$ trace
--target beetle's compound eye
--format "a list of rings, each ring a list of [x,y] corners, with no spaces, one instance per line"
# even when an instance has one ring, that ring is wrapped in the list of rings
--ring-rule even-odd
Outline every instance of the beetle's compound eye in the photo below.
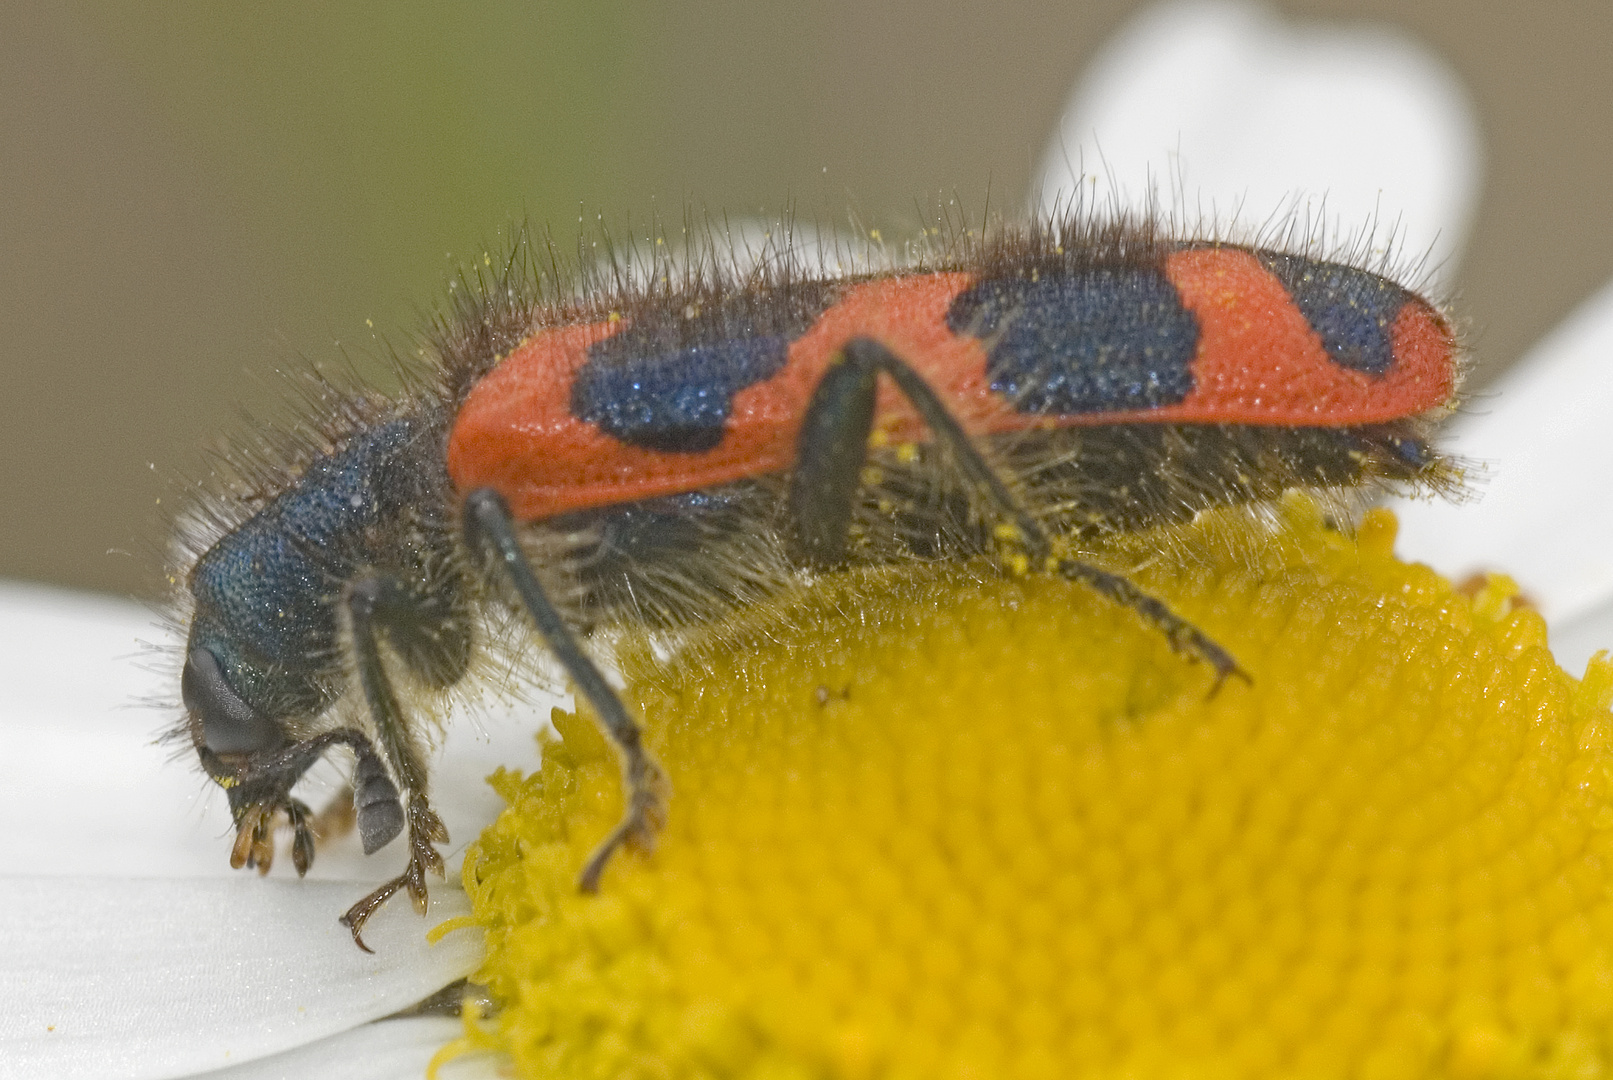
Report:
[[[284,735],[273,721],[256,711],[241,698],[229,684],[217,659],[209,649],[193,646],[188,652],[182,676],[181,690],[184,704],[191,714],[200,719],[205,743],[208,749],[216,753],[240,753],[273,749],[285,743]]]

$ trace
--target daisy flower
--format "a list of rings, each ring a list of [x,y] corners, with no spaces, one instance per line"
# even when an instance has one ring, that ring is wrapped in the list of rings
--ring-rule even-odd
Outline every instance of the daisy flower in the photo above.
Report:
[[[688,753],[673,826],[656,861],[623,863],[598,899],[574,895],[575,846],[611,811],[611,770],[585,724],[558,712],[565,739],[539,759],[533,736],[546,711],[531,704],[450,728],[434,774],[435,802],[457,842],[474,839],[506,802],[534,813],[505,817],[462,856],[470,894],[437,885],[427,921],[394,903],[365,928],[374,955],[357,952],[333,915],[397,870],[387,852],[365,860],[351,838],[322,851],[307,881],[279,868],[262,880],[228,870],[229,810],[210,784],[152,740],[162,721],[139,702],[177,697],[137,643],[156,637],[153,617],[130,604],[17,585],[0,592],[5,738],[2,984],[14,990],[0,1027],[0,1077],[417,1077],[446,1042],[462,1053],[439,1070],[449,1080],[520,1067],[556,1073],[667,1075],[644,1047],[675,1047],[688,1074],[916,1075],[1009,1061],[1024,1076],[1069,1071],[1040,1050],[1060,1018],[1016,1007],[1015,988],[1051,981],[1114,1018],[1089,1051],[1144,1045],[1158,1014],[1144,993],[1113,999],[1126,984],[1215,1000],[1234,1020],[1273,992],[1272,985],[1205,983],[1216,962],[1129,899],[1108,904],[1105,937],[1057,936],[1103,968],[1020,948],[1063,901],[1035,867],[997,865],[1039,831],[1035,797],[989,819],[960,813],[1016,776],[1055,776],[1026,754],[1053,714],[1039,687],[1063,657],[1020,650],[1025,628],[1094,656],[1083,696],[1139,717],[1173,699],[1173,664],[1147,635],[1127,643],[1125,628],[1081,592],[941,572],[947,604],[919,603],[910,584],[865,579],[745,616],[678,669],[646,673],[633,687],[668,758],[681,737]],[[1475,194],[1478,145],[1460,90],[1436,62],[1387,32],[1291,25],[1246,5],[1167,5],[1142,14],[1094,61],[1052,146],[1037,199],[1064,202],[1082,167],[1118,193],[1176,184],[1168,204],[1222,225],[1268,209],[1345,234],[1374,225],[1448,277]],[[1543,664],[1544,625],[1494,581],[1472,602],[1389,557],[1390,519],[1369,517],[1357,546],[1294,504],[1285,562],[1253,578],[1209,520],[1201,526],[1199,571],[1155,565],[1142,575],[1216,635],[1249,635],[1310,610],[1313,682],[1270,680],[1304,703],[1361,692],[1382,712],[1404,687],[1361,679],[1397,654],[1482,655],[1481,688],[1517,676],[1516,708],[1551,709],[1552,735],[1485,762],[1494,775],[1572,759],[1595,795],[1609,676],[1574,683]],[[1090,886],[1107,866],[1142,884],[1166,838],[1126,829],[1134,850],[1092,845],[1092,821],[1149,823],[1152,802],[1199,814],[1138,769],[1159,754],[1186,791],[1193,767],[1220,768],[1229,790],[1277,776],[1280,747],[1259,743],[1263,772],[1237,747],[1193,738],[1199,718],[1174,713],[1116,736],[1118,759],[1064,755],[1087,792],[1125,791],[1126,798],[1088,800],[1087,832],[1058,834]],[[1408,506],[1403,551],[1451,571],[1498,566],[1515,572],[1550,622],[1594,629],[1603,577],[1592,546],[1561,539],[1543,478],[1522,473],[1518,506],[1482,529],[1440,525],[1437,510]],[[1579,878],[1523,901],[1538,925],[1473,930],[1535,942],[1543,960],[1509,985],[1548,1004],[1489,1015],[1478,995],[1454,1044],[1430,1007],[1380,1039],[1384,1047],[1433,1046],[1477,1075],[1520,1065],[1510,1022],[1527,1015],[1547,1029],[1600,984],[1589,937],[1536,931],[1570,925]],[[974,727],[935,724],[964,740],[885,758],[864,755],[858,731],[914,733],[857,721],[848,672],[893,643],[855,640],[867,627],[896,627],[897,672],[953,672],[952,692],[1022,701]],[[935,897],[929,922],[887,925],[863,915],[911,885],[925,853],[861,852],[829,842],[893,811],[867,761],[906,763],[878,773],[946,794],[929,806],[978,866],[964,895]],[[1545,423],[1547,390],[1526,415],[1509,418],[1510,400],[1532,401],[1526,370],[1460,424],[1456,453],[1497,461],[1496,478],[1538,461],[1561,490],[1563,454],[1588,441],[1589,423]],[[871,986],[894,988],[960,1051],[932,1061],[938,1043],[891,1058],[889,997],[846,982],[847,956],[890,960]],[[495,1021],[390,1016],[473,972],[515,1005]],[[1545,343],[1529,366],[1568,380],[1613,330],[1612,298]],[[764,715],[747,694],[811,698],[812,729],[713,735],[712,715]],[[1323,1006],[1303,996],[1270,1026],[1248,1026],[1236,1063],[1269,1065]],[[832,812],[813,822],[763,780],[794,768],[830,783],[814,796]],[[1312,966],[1307,992],[1414,993],[1377,968],[1349,979]],[[816,910],[784,930],[758,919],[789,900],[760,886],[807,882]],[[1586,807],[1529,787],[1555,814],[1541,844],[1568,845]],[[1234,906],[1230,916],[1282,943],[1306,932],[1265,908]],[[1208,705],[1248,732],[1248,698],[1233,686]],[[1373,1041],[1371,1011],[1334,1010],[1358,1024],[1324,1049]],[[817,756],[730,769],[723,754],[784,755],[805,745]],[[828,630],[824,621],[872,598],[886,614]],[[1523,526],[1545,527],[1566,554],[1540,560]],[[1392,726],[1377,725],[1372,762],[1395,761]],[[1019,626],[953,622],[982,604]],[[1347,822],[1364,789],[1342,786],[1334,820]],[[805,958],[788,970],[756,961],[785,945]],[[1337,747],[1312,743],[1313,771],[1347,758]],[[1593,1048],[1567,1041],[1557,1063],[1590,1062]],[[764,850],[802,858],[776,865],[731,856]],[[923,717],[960,706],[911,693]],[[1495,432],[1526,430],[1531,441],[1517,456]],[[1366,620],[1387,604],[1398,614],[1393,634]],[[792,646],[779,628],[838,634]],[[1216,1032],[1187,1023],[1171,1037],[1212,1042]],[[725,803],[748,811],[719,821],[700,808]],[[971,961],[984,955],[1014,966],[1012,977]],[[1385,1076],[1418,1063],[1379,1055]],[[1468,972],[1477,988],[1513,972]],[[1325,205],[1294,201],[1304,191],[1328,191]],[[855,999],[875,1006],[859,1016],[840,1008]],[[783,639],[782,660],[758,644]],[[1508,863],[1495,880],[1523,881]]]

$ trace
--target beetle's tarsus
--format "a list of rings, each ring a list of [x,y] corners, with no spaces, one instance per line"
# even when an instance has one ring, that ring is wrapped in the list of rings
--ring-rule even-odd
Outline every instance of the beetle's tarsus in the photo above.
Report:
[[[1175,612],[1163,601],[1140,588],[1124,575],[1108,571],[1076,559],[1062,559],[1057,564],[1057,572],[1066,579],[1083,583],[1108,599],[1133,611],[1154,629],[1163,635],[1173,651],[1203,661],[1211,666],[1217,676],[1209,696],[1214,697],[1228,677],[1237,677],[1252,684],[1252,679],[1231,654],[1196,626]]]
[[[624,780],[627,790],[627,807],[620,822],[593,852],[578,877],[578,890],[590,894],[596,893],[605,867],[618,849],[627,846],[646,854],[653,851],[658,834],[665,824],[670,793],[670,786],[664,774],[647,755],[640,755]]]
[[[428,910],[428,890],[426,876],[428,872],[439,878],[444,877],[444,861],[434,845],[448,842],[449,834],[444,824],[431,808],[425,796],[410,794],[407,811],[410,851],[410,859],[403,873],[385,883],[353,905],[338,921],[349,930],[356,946],[368,953],[374,953],[362,939],[362,928],[371,916],[399,891],[406,889],[416,912],[423,916]]]

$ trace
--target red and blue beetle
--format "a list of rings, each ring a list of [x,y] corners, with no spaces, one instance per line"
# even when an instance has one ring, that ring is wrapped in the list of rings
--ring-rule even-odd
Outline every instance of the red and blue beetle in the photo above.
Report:
[[[595,712],[624,761],[626,814],[579,873],[582,889],[594,889],[611,854],[625,842],[649,844],[664,814],[667,788],[631,717],[585,647],[594,629],[635,621],[673,629],[807,575],[852,561],[986,556],[1083,581],[1141,616],[1222,678],[1241,673],[1226,651],[1125,578],[1068,554],[1097,535],[1183,519],[1210,505],[1271,500],[1290,487],[1353,488],[1400,481],[1438,488],[1451,472],[1428,438],[1455,395],[1459,352],[1451,326],[1434,306],[1389,279],[1352,266],[1224,243],[1171,241],[1145,228],[1070,219],[1014,231],[923,267],[859,276],[811,274],[789,252],[750,274],[691,274],[603,297],[544,304],[520,270],[477,294],[439,334],[433,381],[395,400],[342,397],[315,448],[252,494],[215,499],[216,528],[186,576],[191,612],[182,679],[185,729],[208,775],[226,789],[237,829],[232,863],[267,867],[283,815],[299,873],[314,857],[309,809],[291,794],[303,772],[338,745],[353,753],[352,805],[367,854],[407,832],[408,867],[341,917],[358,944],[365,919],[401,888],[424,910],[427,871],[441,872],[446,831],[429,804],[426,747],[399,691],[452,689],[496,643],[486,614],[500,609],[533,629]]]

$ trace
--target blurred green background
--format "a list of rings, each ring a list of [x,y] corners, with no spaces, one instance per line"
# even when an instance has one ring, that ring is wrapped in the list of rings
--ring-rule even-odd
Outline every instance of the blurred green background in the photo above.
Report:
[[[0,575],[153,596],[159,590],[164,511],[178,477],[202,474],[202,448],[241,424],[240,408],[270,419],[278,413],[277,367],[349,354],[363,367],[388,339],[399,345],[441,294],[449,271],[524,217],[574,241],[579,217],[680,219],[686,203],[747,215],[795,200],[809,219],[855,207],[864,221],[900,230],[916,222],[915,200],[955,190],[969,206],[1019,204],[1083,62],[1138,5],[1124,0],[1066,3],[947,2],[692,3],[675,7],[623,0],[445,5],[419,2],[132,5],[107,1],[0,5],[0,434]],[[1276,6],[1294,15],[1396,22],[1442,54],[1472,89],[1487,133],[1487,177],[1457,299],[1473,326],[1480,386],[1613,273],[1613,50],[1613,4],[1290,0]]]

